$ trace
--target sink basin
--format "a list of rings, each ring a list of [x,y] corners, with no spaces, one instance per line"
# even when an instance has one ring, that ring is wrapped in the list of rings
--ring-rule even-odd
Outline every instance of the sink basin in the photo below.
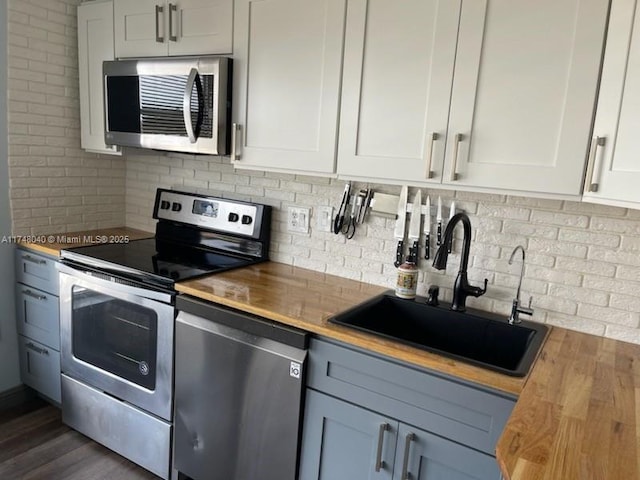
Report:
[[[513,376],[526,376],[545,337],[548,327],[538,323],[525,321],[516,325],[509,325],[507,319],[497,315],[470,309],[465,312],[457,312],[449,310],[448,305],[432,306],[426,305],[425,298],[419,297],[415,300],[404,300],[389,294],[383,294],[353,308],[330,319],[329,322],[367,332],[458,360]]]

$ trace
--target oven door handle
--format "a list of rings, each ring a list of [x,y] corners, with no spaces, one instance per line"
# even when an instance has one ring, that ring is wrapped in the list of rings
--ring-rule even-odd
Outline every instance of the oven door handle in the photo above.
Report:
[[[101,274],[107,277],[114,279],[113,281],[97,276],[99,273],[93,274],[93,272],[75,267],[57,261],[56,266],[59,272],[83,281],[83,283],[89,283],[97,288],[102,288],[117,292],[124,294],[132,295],[169,304],[173,304],[175,295],[174,293],[158,291],[151,288],[145,288],[137,285],[133,282],[105,273]]]

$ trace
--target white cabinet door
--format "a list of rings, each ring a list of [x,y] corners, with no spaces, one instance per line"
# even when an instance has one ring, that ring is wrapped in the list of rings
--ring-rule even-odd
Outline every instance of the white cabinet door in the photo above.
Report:
[[[176,0],[172,3],[161,0],[114,0],[115,46],[117,57],[178,56],[183,55],[232,54],[233,6],[233,0]]]
[[[163,0],[114,0],[115,53],[118,58],[127,57],[166,56],[168,52],[168,37],[169,33],[167,28],[169,15],[168,6]]]
[[[563,194],[580,194],[582,180],[596,95],[604,34],[609,0],[463,0],[455,68],[445,166],[445,182],[449,184]]]
[[[78,46],[79,68],[79,83],[81,126],[81,145],[83,149],[100,153],[121,154],[119,147],[106,145],[104,139],[104,111],[102,61],[114,60],[113,2],[109,1],[84,3],[78,6]]]
[[[460,0],[356,0],[349,3],[346,31],[338,161],[338,173],[353,176],[363,176],[412,181],[441,181],[460,7]]]
[[[614,0],[612,6],[598,103],[589,163],[583,199],[587,201],[637,208],[640,203],[640,162],[638,162],[638,148],[640,125],[640,16],[637,0]]]
[[[169,3],[169,39],[168,46],[170,55],[227,54],[232,54],[233,6],[233,0],[178,0],[174,3]]]
[[[234,16],[234,118],[241,128],[236,146],[237,157],[232,160],[236,167],[327,173],[335,172],[336,143],[346,0],[236,0]]]

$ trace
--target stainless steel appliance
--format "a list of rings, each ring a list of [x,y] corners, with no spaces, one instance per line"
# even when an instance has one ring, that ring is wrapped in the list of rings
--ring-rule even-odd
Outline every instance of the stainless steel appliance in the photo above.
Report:
[[[294,480],[297,476],[299,439],[308,333],[228,308],[181,296],[177,298],[176,355],[174,465],[180,479],[185,475],[194,480]]]
[[[103,63],[105,115],[105,144],[110,145],[130,146],[163,150],[222,155],[228,154],[229,137],[231,72],[231,59],[224,57],[189,57],[185,58],[169,58],[107,61]]]
[[[66,249],[61,252],[60,287],[62,389],[63,422],[164,478],[169,478],[173,411],[175,306],[175,282],[266,260],[268,256],[271,210],[269,206],[195,194],[158,189],[153,216],[158,219],[155,238]]]

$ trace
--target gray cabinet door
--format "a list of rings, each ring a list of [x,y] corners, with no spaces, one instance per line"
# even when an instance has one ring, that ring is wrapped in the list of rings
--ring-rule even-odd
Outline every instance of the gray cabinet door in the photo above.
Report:
[[[431,480],[500,480],[500,473],[495,459],[490,456],[405,424],[399,424],[398,439],[394,472],[394,479]]]
[[[391,480],[393,471],[398,422],[391,419],[309,389],[306,398],[305,417],[299,480]],[[380,469],[376,471],[378,457],[380,461]]]

